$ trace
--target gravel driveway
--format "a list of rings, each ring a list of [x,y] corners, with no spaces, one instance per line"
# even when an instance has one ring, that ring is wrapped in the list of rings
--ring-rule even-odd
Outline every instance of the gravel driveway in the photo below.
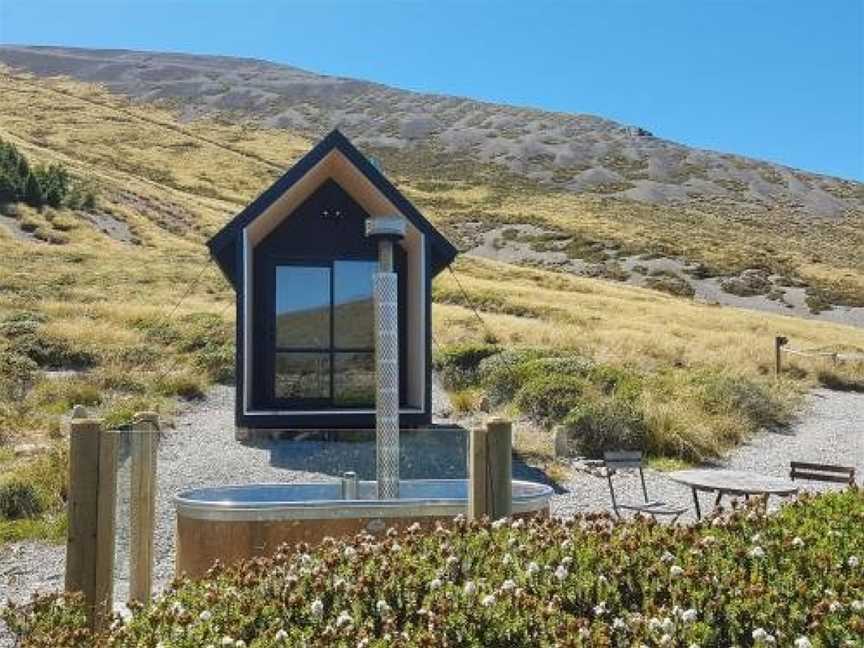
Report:
[[[243,446],[234,441],[232,388],[216,387],[205,400],[178,416],[175,429],[166,431],[159,452],[155,582],[161,587],[169,581],[173,572],[174,519],[172,497],[180,490],[202,486],[249,482],[282,482],[332,479],[346,470],[355,470],[363,478],[370,478],[374,470],[374,443],[370,441],[353,442],[285,441]],[[782,433],[763,432],[731,453],[722,466],[784,477],[791,459],[853,464],[864,474],[864,394],[820,390],[814,392],[798,423]],[[27,542],[4,546],[0,555],[0,599],[26,600],[32,592],[62,588],[64,548]],[[440,430],[403,439],[403,475],[407,477],[465,477],[465,433]],[[609,509],[609,497],[605,479],[576,470],[573,479],[563,484],[552,501],[553,514],[564,516],[586,511]],[[650,497],[692,508],[689,490],[650,469],[646,474]],[[118,533],[118,600],[122,600],[125,588],[124,577],[125,530],[121,527]],[[516,478],[545,482],[544,474],[518,461],[513,467]],[[638,495],[638,483],[634,477],[623,477],[615,485],[622,498]],[[12,645],[0,625],[0,648]],[[710,510],[710,503],[705,495],[703,510]]]

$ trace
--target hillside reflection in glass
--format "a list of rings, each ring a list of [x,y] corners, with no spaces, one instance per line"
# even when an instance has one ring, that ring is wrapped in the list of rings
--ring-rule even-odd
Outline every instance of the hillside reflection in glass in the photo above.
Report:
[[[316,265],[282,265],[276,267],[275,296],[275,395],[277,399],[294,403],[318,404],[322,406],[369,407],[374,404],[375,385],[374,366],[374,346],[373,275],[377,268],[376,261],[337,260]]]

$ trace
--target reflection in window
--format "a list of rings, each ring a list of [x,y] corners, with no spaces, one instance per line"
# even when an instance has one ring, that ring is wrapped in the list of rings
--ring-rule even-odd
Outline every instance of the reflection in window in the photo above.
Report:
[[[276,398],[297,400],[306,399],[330,399],[330,353],[277,353],[276,360],[274,389]]]
[[[334,266],[334,345],[335,349],[371,349],[374,345],[373,275],[377,268],[377,263],[372,261],[335,261]]]
[[[375,366],[373,353],[334,353],[334,404],[344,406],[370,406],[374,404],[375,396]]]
[[[330,267],[308,267],[287,265],[276,267],[276,293],[275,297],[276,337],[276,348],[302,348],[325,349],[330,347]]]

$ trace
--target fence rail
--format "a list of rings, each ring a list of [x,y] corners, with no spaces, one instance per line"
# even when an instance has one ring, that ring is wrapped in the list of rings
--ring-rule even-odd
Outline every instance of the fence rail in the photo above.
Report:
[[[775,336],[775,375],[779,376],[782,370],[782,353],[804,357],[829,359],[835,364],[842,362],[864,362],[864,352],[839,352],[823,351],[815,349],[801,349],[789,347],[789,339],[783,336]]]

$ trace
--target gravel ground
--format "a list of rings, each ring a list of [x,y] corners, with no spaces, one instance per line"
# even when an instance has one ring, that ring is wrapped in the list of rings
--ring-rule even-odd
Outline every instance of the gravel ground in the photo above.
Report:
[[[856,466],[858,475],[864,474],[864,394],[823,390],[813,392],[805,409],[800,413],[798,422],[788,429],[778,432],[763,432],[737,448],[724,460],[717,463],[717,467],[758,473],[763,475],[784,478],[788,477],[790,461],[795,460]],[[576,513],[608,509],[611,502],[606,480],[576,469],[573,479],[562,485],[567,492],[556,496],[553,502],[554,514],[565,516]],[[688,488],[669,479],[662,473],[646,469],[645,474],[649,497],[677,506],[687,507],[688,511],[681,517],[682,521],[695,519],[692,496]],[[614,484],[619,501],[637,501],[642,496],[636,474],[616,476]],[[713,510],[713,495],[702,493],[699,498],[703,515]],[[808,482],[803,488],[814,490],[833,486],[816,482]],[[771,497],[771,504],[776,506],[780,499]]]
[[[175,493],[188,488],[246,482],[287,482],[331,479],[346,470],[355,470],[363,478],[370,478],[374,470],[374,443],[370,441],[352,442],[293,441],[265,442],[245,446],[234,442],[233,411],[233,389],[218,386],[205,401],[190,408],[176,419],[176,428],[165,433],[159,451],[155,581],[160,587],[169,581],[173,573],[174,518],[172,500]],[[721,465],[783,478],[788,471],[789,460],[796,459],[852,464],[864,475],[864,394],[845,393],[822,390],[815,392],[797,424],[783,433],[764,432],[734,451]],[[7,545],[0,556],[0,599],[25,600],[34,592],[62,588],[64,548],[29,542]],[[407,477],[465,477],[465,433],[444,428],[404,439],[403,475]],[[609,510],[609,495],[605,479],[576,469],[572,479],[562,485],[552,502],[552,513],[563,516],[585,511]],[[693,517],[690,491],[651,469],[645,472],[650,497],[689,507],[685,520]],[[616,482],[616,492],[622,500],[639,495],[636,476],[621,476]],[[125,553],[125,529],[118,530],[118,601],[125,595],[123,560]],[[518,461],[513,467],[516,478],[546,482],[545,474]],[[436,388],[436,414],[446,415],[447,404]],[[0,648],[11,646],[11,640],[0,625]],[[711,509],[707,494],[702,501],[703,512]],[[118,499],[126,500],[122,490]]]

